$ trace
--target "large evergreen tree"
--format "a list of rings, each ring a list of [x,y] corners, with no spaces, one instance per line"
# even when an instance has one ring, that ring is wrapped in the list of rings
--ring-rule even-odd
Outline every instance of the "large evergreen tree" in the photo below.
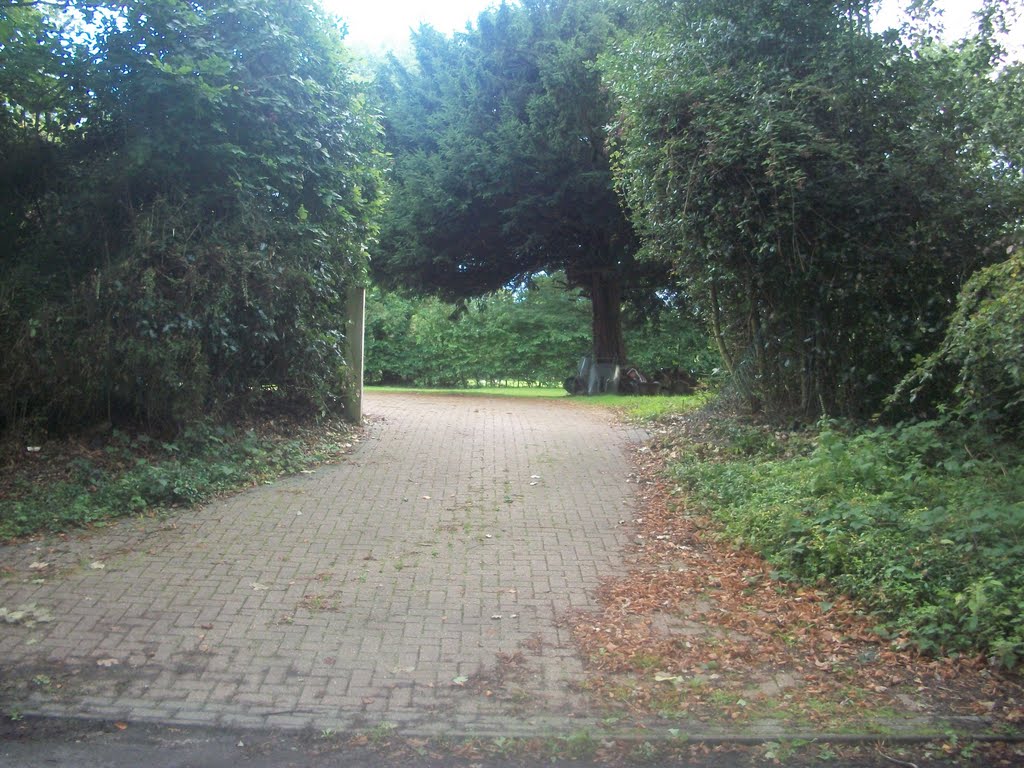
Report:
[[[415,61],[405,66],[392,58],[384,82],[389,146],[394,157],[394,185],[374,271],[384,282],[437,292],[449,298],[479,295],[542,271],[563,270],[571,285],[583,288],[593,301],[593,350],[597,358],[621,362],[625,357],[620,312],[624,292],[642,290],[645,270],[635,260],[637,241],[612,186],[604,130],[613,113],[610,98],[591,64],[624,24],[625,17],[600,0],[527,0],[520,5],[503,4],[480,15],[476,27],[448,38],[425,26],[414,35]]]

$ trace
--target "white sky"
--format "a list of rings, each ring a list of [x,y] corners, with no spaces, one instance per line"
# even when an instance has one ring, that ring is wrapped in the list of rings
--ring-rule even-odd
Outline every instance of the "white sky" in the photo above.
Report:
[[[408,46],[409,32],[424,21],[445,34],[463,29],[468,21],[475,22],[480,12],[493,5],[499,4],[500,0],[320,0],[327,12],[340,16],[347,23],[349,30],[347,41],[353,48],[364,49],[374,52],[391,49],[398,49]]]
[[[468,21],[474,23],[479,13],[490,6],[499,4],[500,0],[320,0],[326,10],[343,18],[349,26],[348,42],[354,48],[376,53],[390,49],[400,49],[408,46],[409,32],[423,21],[446,34],[463,29]],[[938,6],[944,9],[944,23],[949,34],[959,37],[972,26],[971,13],[980,4],[979,0],[938,0]],[[898,24],[898,9],[903,3],[899,0],[885,0],[877,18],[876,30]],[[1021,27],[1024,23],[1023,18],[1018,22],[1014,37],[1019,42],[1024,33]]]

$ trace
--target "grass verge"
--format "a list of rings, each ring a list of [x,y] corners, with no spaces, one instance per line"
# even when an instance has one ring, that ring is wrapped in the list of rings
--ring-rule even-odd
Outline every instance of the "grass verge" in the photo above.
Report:
[[[574,401],[589,406],[613,408],[625,414],[628,418],[640,421],[656,421],[693,411],[707,403],[712,397],[708,392],[685,396],[669,395],[639,396],[610,394],[575,397]]]
[[[546,387],[496,387],[444,388],[380,387],[367,387],[367,391],[435,394],[470,397],[477,396],[519,397],[553,399],[571,399],[572,402],[591,407],[613,408],[623,413],[629,418],[644,421],[652,421],[691,411],[707,403],[712,395],[706,393],[684,396],[667,395],[645,396],[633,396],[613,394],[569,397],[564,388]]]

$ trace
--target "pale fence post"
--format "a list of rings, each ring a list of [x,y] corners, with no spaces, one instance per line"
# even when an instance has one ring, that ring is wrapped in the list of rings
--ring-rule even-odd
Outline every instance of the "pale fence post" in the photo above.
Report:
[[[355,424],[362,423],[362,405],[364,382],[364,360],[366,287],[358,284],[348,287],[346,299],[346,341],[347,383],[345,398],[345,407],[346,419]]]

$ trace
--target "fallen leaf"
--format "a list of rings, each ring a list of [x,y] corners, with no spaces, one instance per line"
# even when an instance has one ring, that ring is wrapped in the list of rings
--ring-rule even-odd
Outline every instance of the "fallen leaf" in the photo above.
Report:
[[[452,680],[452,684],[456,686],[464,686],[468,681],[468,676],[461,675],[456,677]]]
[[[128,724],[124,722],[115,722],[114,725],[115,728],[122,731],[126,730],[128,728]]]
[[[105,668],[109,668],[120,665],[120,660],[113,658],[109,658],[107,659],[100,659],[96,661],[97,666]]]
[[[49,567],[49,562],[34,562],[29,565],[29,570],[43,570]]]
[[[670,682],[674,684],[682,683],[685,679],[681,676],[668,674],[666,673],[656,673],[654,677],[656,682]]]

